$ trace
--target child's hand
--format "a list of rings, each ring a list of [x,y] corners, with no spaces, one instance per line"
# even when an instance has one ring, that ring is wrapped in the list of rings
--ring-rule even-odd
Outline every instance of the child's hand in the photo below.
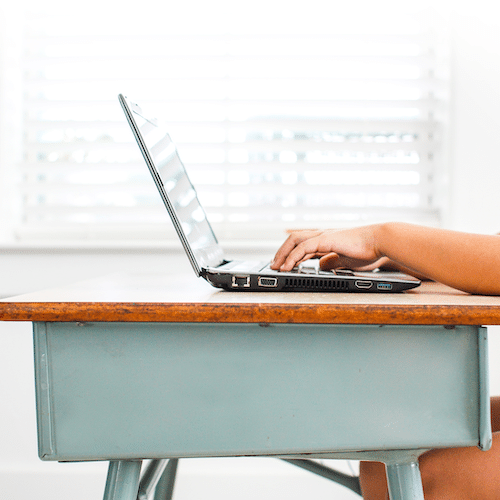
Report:
[[[379,266],[382,258],[375,245],[375,233],[378,226],[366,226],[360,228],[344,230],[300,231],[292,233],[277,252],[271,267],[276,270],[289,271],[302,262],[311,258],[320,258],[320,266],[322,270],[344,268],[360,270],[370,270]]]

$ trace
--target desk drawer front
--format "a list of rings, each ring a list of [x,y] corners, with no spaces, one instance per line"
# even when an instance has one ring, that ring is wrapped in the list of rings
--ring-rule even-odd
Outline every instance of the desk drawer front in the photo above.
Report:
[[[485,330],[474,327],[435,327],[221,324],[36,323],[35,328],[35,363],[40,457],[49,460],[92,460],[122,458],[263,455],[380,449],[398,449],[477,444],[487,416],[485,359],[486,353]]]

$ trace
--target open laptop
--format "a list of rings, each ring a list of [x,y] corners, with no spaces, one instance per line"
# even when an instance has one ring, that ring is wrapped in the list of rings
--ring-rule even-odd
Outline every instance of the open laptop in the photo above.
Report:
[[[421,282],[411,277],[397,273],[384,273],[378,272],[360,273],[347,270],[321,271],[314,263],[318,261],[308,261],[291,272],[281,272],[272,270],[267,262],[227,260],[199,201],[195,190],[178,155],[177,150],[168,133],[153,119],[145,117],[139,106],[120,94],[119,100],[135,138],[188,257],[197,276],[202,277],[215,287],[233,291],[268,291],[377,292],[381,293],[398,292],[417,287]]]

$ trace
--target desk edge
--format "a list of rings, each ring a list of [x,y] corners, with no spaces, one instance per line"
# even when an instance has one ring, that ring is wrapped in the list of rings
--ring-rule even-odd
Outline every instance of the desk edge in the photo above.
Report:
[[[176,322],[271,323],[338,324],[351,324],[476,325],[493,325],[500,324],[500,307],[495,306],[433,305],[391,305],[315,304],[274,304],[234,303],[228,304],[208,303],[150,303],[116,302],[99,303],[95,302],[38,302],[34,303],[4,302],[0,304],[0,321],[118,322]]]

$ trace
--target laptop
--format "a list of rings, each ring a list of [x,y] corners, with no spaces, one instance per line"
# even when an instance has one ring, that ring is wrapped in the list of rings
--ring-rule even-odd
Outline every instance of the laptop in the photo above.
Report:
[[[324,271],[319,269],[317,260],[310,260],[290,272],[282,272],[270,269],[270,262],[228,260],[220,246],[183,164],[179,157],[177,150],[168,133],[153,119],[145,116],[137,104],[120,94],[119,100],[131,129],[190,262],[197,276],[203,278],[215,287],[233,291],[279,291],[302,292],[373,292],[384,293],[399,292],[417,287],[421,283],[417,279],[398,273],[369,272],[361,273],[348,270]]]

